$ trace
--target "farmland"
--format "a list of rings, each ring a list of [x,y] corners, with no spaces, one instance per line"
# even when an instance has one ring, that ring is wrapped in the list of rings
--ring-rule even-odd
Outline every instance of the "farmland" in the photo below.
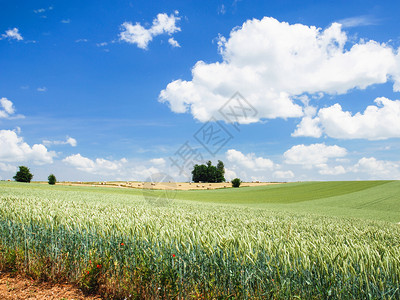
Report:
[[[356,182],[314,182],[215,190],[177,191],[174,200],[162,206],[144,197],[140,189],[128,189],[89,187],[50,186],[39,184],[0,183],[0,267],[4,270],[18,271],[33,277],[51,281],[69,280],[88,292],[97,290],[107,297],[122,298],[129,295],[133,298],[181,297],[208,298],[345,298],[400,298],[400,292],[400,197],[400,181],[360,181]]]

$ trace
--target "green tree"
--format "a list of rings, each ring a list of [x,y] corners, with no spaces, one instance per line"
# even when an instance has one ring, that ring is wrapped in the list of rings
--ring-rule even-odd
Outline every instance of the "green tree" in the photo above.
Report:
[[[224,178],[225,172],[224,163],[220,160],[218,160],[217,169],[217,179],[218,181],[216,182],[224,182],[225,180],[225,176]]]
[[[51,185],[55,185],[56,181],[56,178],[54,174],[50,174],[48,177],[48,183]]]
[[[30,172],[29,168],[25,166],[19,166],[19,170],[13,178],[15,181],[20,182],[28,182],[28,183],[32,180],[33,176]]]
[[[236,178],[231,181],[232,185],[232,187],[237,188],[240,186],[241,182],[242,181],[238,178]]]
[[[192,180],[195,182],[206,182],[207,180],[207,166],[203,164],[202,165],[198,165],[196,164],[192,172]]]
[[[226,181],[223,175],[225,170],[221,171],[221,167],[224,170],[224,166],[221,160],[218,164],[220,168],[219,170],[218,167],[213,166],[211,161],[208,161],[205,166],[205,164],[200,165],[196,164],[192,172],[192,181],[197,182],[208,182],[213,183]]]

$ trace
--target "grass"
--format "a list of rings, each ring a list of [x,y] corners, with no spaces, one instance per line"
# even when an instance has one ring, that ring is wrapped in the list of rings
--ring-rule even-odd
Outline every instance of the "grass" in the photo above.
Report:
[[[108,298],[123,298],[130,295],[134,298],[260,298],[310,298],[321,299],[380,298],[387,299],[400,297],[400,226],[395,223],[400,222],[400,181],[369,181],[365,182],[310,182],[250,188],[176,192],[176,200],[165,207],[154,206],[144,199],[140,190],[130,189],[54,186],[38,184],[0,183],[0,268],[24,272],[33,277],[56,281],[67,280],[76,283],[87,291],[97,290]]]
[[[389,183],[389,181],[336,181],[331,182],[313,182],[291,183],[276,185],[253,187],[244,187],[237,189],[225,189],[213,190],[210,192],[202,190],[179,191],[176,198],[194,200],[206,202],[221,203],[256,204],[260,204],[275,203],[284,204],[300,202],[331,197],[340,195],[344,195],[364,190]]]

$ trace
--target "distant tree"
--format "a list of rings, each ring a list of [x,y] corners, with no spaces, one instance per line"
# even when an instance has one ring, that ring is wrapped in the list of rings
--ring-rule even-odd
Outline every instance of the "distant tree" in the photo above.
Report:
[[[225,172],[224,163],[220,160],[218,160],[217,169],[218,175],[217,173],[218,177],[218,179],[217,177],[218,182],[224,182],[225,180],[225,176],[224,178]]]
[[[25,182],[29,183],[32,180],[33,176],[30,172],[29,168],[25,166],[19,166],[19,170],[13,178],[15,181],[20,182]]]
[[[217,178],[217,170],[215,166],[213,166],[211,161],[208,161],[207,163],[206,178],[206,182],[215,183]]]
[[[192,180],[195,182],[206,182],[207,180],[207,166],[203,164],[204,165],[197,165],[197,163],[194,167],[194,169],[192,172]]]
[[[56,183],[56,178],[54,174],[50,174],[48,177],[48,183],[51,185],[55,185]]]
[[[232,187],[237,188],[240,186],[241,182],[242,181],[238,178],[236,178],[231,181],[232,185]]]
[[[221,165],[222,163],[222,168],[223,170],[223,165],[222,161],[219,161],[220,170],[218,167],[213,166],[211,161],[208,161],[205,166],[204,164],[200,165],[196,164],[192,172],[192,181],[197,182],[208,182],[213,183],[226,181],[223,175],[225,171],[221,171]]]

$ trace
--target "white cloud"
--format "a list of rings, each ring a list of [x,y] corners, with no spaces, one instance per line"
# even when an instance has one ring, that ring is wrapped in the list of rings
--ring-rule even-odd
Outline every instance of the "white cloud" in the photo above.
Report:
[[[313,117],[315,116],[316,112],[316,108],[311,106],[306,106],[304,110],[305,115],[297,126],[297,128],[293,134],[292,132],[292,136],[296,137],[301,136],[305,136],[318,138],[322,136],[322,131],[320,127],[318,125],[319,119],[318,117],[314,118]]]
[[[39,92],[46,92],[47,90],[47,88],[45,87],[38,87],[37,90]]]
[[[368,174],[372,178],[377,179],[400,179],[400,163],[398,162],[379,160],[373,157],[368,157],[370,158],[363,157],[353,167],[352,171],[358,173],[364,173]]]
[[[175,14],[168,15],[165,13],[161,13],[154,19],[151,27],[147,29],[137,22],[134,26],[131,22],[124,22],[121,26],[122,30],[119,35],[121,41],[124,41],[132,44],[136,44],[139,48],[143,49],[147,49],[149,43],[152,41],[153,37],[163,34],[171,35],[176,32],[182,30],[175,24],[181,19],[177,16],[178,12],[176,10]],[[168,42],[173,46],[179,46],[178,42],[173,39]]]
[[[328,165],[324,164],[317,166],[321,169],[317,172],[322,175],[341,175],[347,173],[346,169],[341,165],[330,167]]]
[[[107,160],[102,158],[97,158],[94,160],[81,156],[79,153],[74,155],[69,156],[63,159],[63,163],[64,162],[74,167],[79,170],[94,174],[105,175],[103,174],[116,173],[122,169],[123,165],[127,163],[127,159],[123,159],[114,161]]]
[[[330,137],[341,139],[357,139],[380,140],[391,138],[400,138],[400,100],[393,101],[383,97],[375,99],[376,105],[368,106],[363,113],[357,113],[353,115],[348,111],[343,111],[340,103],[326,108],[319,109],[318,117],[314,118],[303,118],[297,129],[292,135],[295,136],[302,136],[321,137],[322,131]]]
[[[101,47],[107,46],[109,44],[107,42],[103,42],[101,43],[97,43],[96,46]]]
[[[70,146],[75,147],[77,146],[77,142],[76,139],[67,136],[65,141],[57,141],[43,140],[43,144],[47,146],[56,145],[65,145],[69,144]]]
[[[297,128],[292,135],[294,137],[304,136],[317,138],[321,137],[322,133],[322,129],[318,126],[319,124],[319,118],[314,118],[307,116],[305,116],[297,126]]]
[[[133,162],[129,162],[127,159],[123,158],[119,160],[109,160],[102,158],[97,158],[93,160],[89,158],[85,157],[78,153],[78,154],[68,156],[62,160],[64,163],[73,167],[80,171],[100,176],[104,176],[110,180],[145,180],[155,174],[167,171],[162,169],[164,165],[159,165],[156,167],[143,165]],[[161,159],[156,162],[161,162]]]
[[[84,42],[88,42],[88,39],[78,39],[74,41],[77,43]]]
[[[237,176],[236,172],[230,169],[226,168],[225,169],[225,176],[224,176],[227,181],[231,181],[232,179],[237,178]]]
[[[60,21],[62,22],[60,23],[68,24],[72,21],[69,19],[64,19]]]
[[[242,180],[247,181],[256,181],[254,180],[265,181],[270,180],[272,171],[280,168],[280,165],[276,164],[271,160],[266,158],[257,156],[253,153],[245,154],[237,150],[233,149],[229,149],[225,154],[226,160],[225,168],[226,174],[226,179],[229,180],[238,177]]]
[[[302,144],[293,146],[283,154],[286,164],[292,164],[301,165],[307,168],[310,168],[321,165],[326,164],[330,158],[334,158],[346,156],[347,152],[345,148],[340,147],[336,145],[332,146],[328,146],[323,143],[321,144],[316,144],[306,145]]]
[[[291,170],[285,171],[278,171],[280,170],[273,172],[273,177],[279,179],[290,179],[294,178],[295,175],[294,174]]]
[[[302,108],[292,100],[297,96],[307,93],[313,95],[340,94],[354,88],[363,89],[373,84],[384,83],[391,79],[395,81],[394,89],[400,89],[400,56],[390,46],[373,41],[361,41],[349,47],[344,46],[349,43],[346,34],[338,23],[333,24],[325,30],[300,24],[292,25],[266,17],[261,20],[252,19],[232,31],[229,38],[219,37],[219,49],[223,59],[222,62],[208,63],[200,61],[192,68],[192,81],[176,80],[168,84],[166,88],[160,92],[159,101],[168,104],[173,112],[180,113],[190,112],[197,119],[205,123],[213,116],[218,119],[224,119],[217,111],[237,90],[258,110],[257,118],[250,121],[255,122],[264,119],[299,117],[303,115]],[[312,133],[318,136],[318,131]],[[242,119],[242,124],[247,121]]]
[[[15,108],[12,102],[8,99],[4,97],[2,98],[0,98],[0,120],[1,118],[10,119],[19,119],[24,118],[24,116],[19,114],[17,115],[15,115]]]
[[[13,165],[0,162],[0,170],[6,172],[15,172],[17,169],[17,167]]]
[[[53,10],[53,6],[49,6],[46,10],[46,8],[41,8],[33,10],[34,13],[38,14],[42,14],[46,12],[46,11],[50,11]],[[41,15],[43,16],[41,17],[47,17],[45,16]]]
[[[12,163],[15,162],[31,162],[38,165],[49,164],[53,163],[53,159],[57,154],[53,151],[48,151],[44,145],[40,144],[35,144],[31,147],[26,143],[24,142],[22,137],[19,137],[15,131],[7,130],[0,130],[0,162]]]
[[[11,115],[15,113],[15,109],[12,102],[6,98],[5,99],[4,97],[0,99],[0,118],[7,118]]]
[[[23,38],[19,32],[19,30],[18,28],[15,28],[7,30],[6,31],[3,35],[2,33],[2,38],[14,39],[18,41],[24,40],[23,39]]]
[[[226,8],[223,3],[219,8],[218,6],[218,14],[220,14],[224,15],[226,12]]]
[[[359,16],[342,19],[336,22],[342,24],[343,29],[344,28],[357,27],[362,26],[377,25],[378,23],[377,19],[371,16],[365,15],[361,15],[363,16]]]
[[[175,48],[176,47],[181,47],[179,43],[172,37],[168,39],[168,43],[173,47]]]
[[[46,9],[42,8],[34,10],[34,13],[42,13],[46,11]]]
[[[239,151],[234,149],[231,149],[226,152],[226,157],[229,162],[240,167],[242,167],[256,171],[265,170],[271,170],[275,167],[276,167],[272,160],[261,157],[257,157],[254,153],[250,153],[246,155]]]
[[[76,139],[72,138],[73,137],[68,137],[66,141],[66,143],[72,145],[70,146],[75,147],[77,146],[77,142]]]
[[[151,159],[150,162],[155,165],[162,166],[166,164],[166,162],[164,158],[153,158],[155,159]]]

